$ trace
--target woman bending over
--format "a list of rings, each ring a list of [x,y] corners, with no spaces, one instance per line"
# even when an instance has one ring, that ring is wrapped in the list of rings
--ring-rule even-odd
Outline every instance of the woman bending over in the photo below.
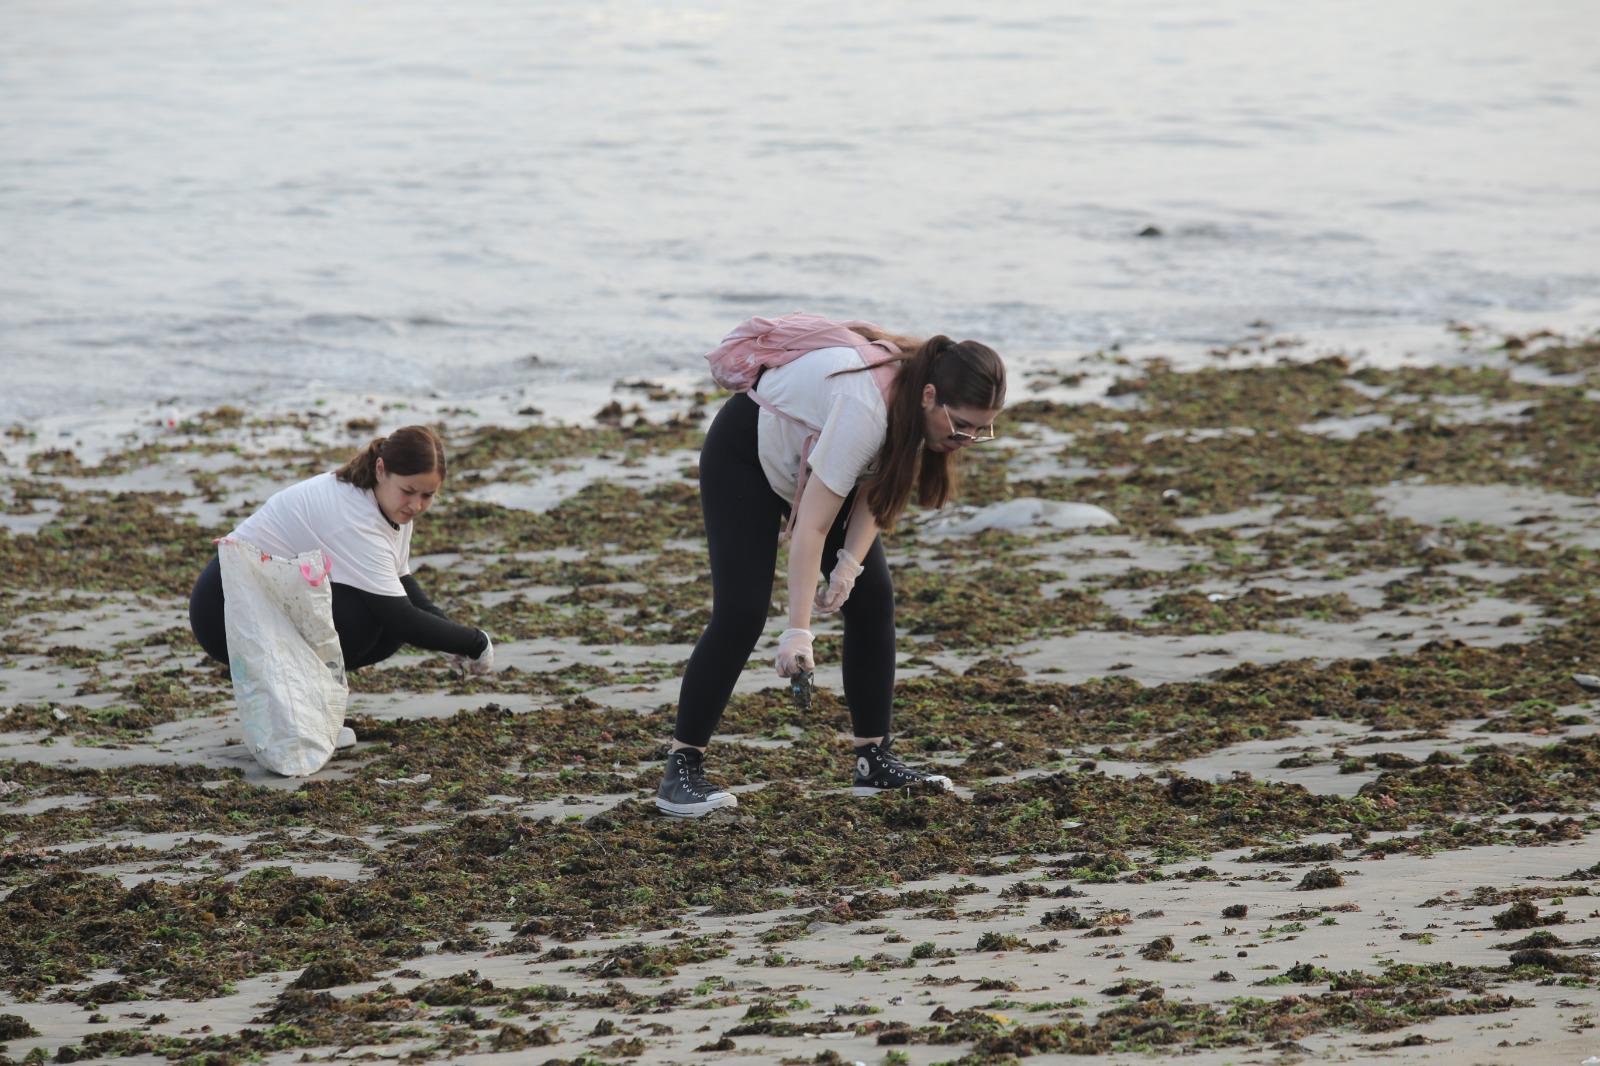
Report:
[[[891,577],[879,533],[892,527],[914,493],[922,507],[942,507],[953,494],[957,453],[972,443],[993,438],[992,425],[1005,399],[1005,371],[1000,357],[984,344],[938,336],[921,343],[854,322],[843,346],[818,348],[763,372],[752,392],[734,394],[713,419],[700,456],[699,479],[713,587],[713,613],[685,668],[671,749],[655,803],[664,814],[697,817],[738,801],[705,778],[703,755],[744,666],[764,630],[771,598],[780,528],[793,507],[788,569],[788,626],[777,644],[776,671],[787,678],[813,667],[811,614],[839,611],[843,620],[843,685],[854,731],[853,793],[867,796],[925,780],[950,788],[950,780],[903,764],[891,750],[891,708],[895,671],[895,609]],[[818,589],[824,559],[834,561],[826,587]]]

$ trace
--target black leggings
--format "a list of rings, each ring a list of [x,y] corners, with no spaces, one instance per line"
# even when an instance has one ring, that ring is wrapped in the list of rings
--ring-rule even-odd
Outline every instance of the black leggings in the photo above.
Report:
[[[739,676],[766,627],[773,590],[779,531],[790,507],[770,486],[757,456],[758,404],[742,393],[726,401],[709,428],[699,462],[700,493],[709,549],[713,592],[712,617],[689,660],[682,682],[674,737],[682,743],[704,748],[715,730]],[[841,611],[844,631],[842,659],[844,692],[856,737],[877,737],[889,733],[895,666],[895,618],[893,586],[881,539],[876,539],[862,561],[863,569]],[[844,542],[844,525],[854,499],[852,492],[824,543],[823,576]]]
[[[387,635],[357,588],[330,581],[333,595],[333,616],[347,671],[376,663],[393,656],[403,641]],[[229,662],[224,619],[224,593],[219,559],[213,558],[199,576],[192,592],[189,610],[192,631],[204,651],[212,658],[224,664]]]

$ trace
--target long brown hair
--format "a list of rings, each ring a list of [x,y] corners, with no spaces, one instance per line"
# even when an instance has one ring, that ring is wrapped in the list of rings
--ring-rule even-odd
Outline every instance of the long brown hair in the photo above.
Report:
[[[855,329],[869,340],[887,339],[902,349],[900,355],[874,361],[900,364],[888,411],[888,432],[877,459],[878,472],[863,485],[869,507],[881,529],[890,530],[908,502],[915,486],[918,504],[924,507],[941,507],[953,497],[959,480],[956,454],[926,450],[922,402],[925,386],[932,383],[940,404],[996,409],[1004,405],[1006,386],[1005,368],[997,352],[974,340],[953,341],[942,334],[921,342],[875,330]]]
[[[442,439],[430,428],[419,424],[399,428],[386,437],[375,438],[334,473],[337,478],[363,489],[374,489],[377,483],[376,466],[378,460],[382,458],[387,473],[402,476],[437,472],[442,482],[447,470]]]

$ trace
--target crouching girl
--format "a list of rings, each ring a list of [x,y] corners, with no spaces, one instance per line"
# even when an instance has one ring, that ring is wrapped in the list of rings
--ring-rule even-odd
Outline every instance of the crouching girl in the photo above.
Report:
[[[332,592],[332,615],[345,670],[359,669],[390,657],[403,643],[456,656],[468,670],[481,674],[492,668],[493,648],[485,632],[451,621],[428,599],[409,570],[412,521],[428,509],[445,479],[446,463],[442,440],[426,426],[408,426],[373,441],[337,470],[320,474],[277,492],[225,538],[243,542],[270,556],[291,559],[305,552],[322,551]],[[222,566],[213,558],[199,575],[190,599],[190,621],[196,640],[211,658],[229,664]],[[356,743],[349,728],[341,730],[338,747]]]

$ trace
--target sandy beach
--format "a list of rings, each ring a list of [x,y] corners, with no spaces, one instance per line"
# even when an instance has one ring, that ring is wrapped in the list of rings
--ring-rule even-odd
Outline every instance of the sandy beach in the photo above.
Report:
[[[1383,364],[1264,336],[1213,351],[1198,370],[1111,351],[1017,375],[997,441],[969,452],[962,507],[906,521],[889,540],[901,626],[896,745],[953,778],[958,791],[852,799],[835,627],[819,625],[816,705],[800,711],[757,649],[707,764],[741,802],[698,822],[660,818],[652,805],[682,668],[710,608],[695,478],[699,439],[722,398],[694,380],[620,380],[608,395],[462,405],[359,395],[263,412],[224,406],[82,431],[46,421],[9,427],[0,445],[0,1063],[18,1062],[997,1063],[1097,1055],[1106,1061],[1580,1063],[1600,1050],[1600,678],[1600,339],[1458,329],[1449,362]],[[441,607],[493,633],[496,672],[460,679],[441,656],[408,652],[352,676],[351,723],[360,742],[307,781],[269,775],[241,747],[227,671],[205,659],[187,628],[187,592],[218,537],[278,487],[336,465],[377,431],[418,419],[439,426],[451,450],[451,479],[415,532],[412,567]]]

